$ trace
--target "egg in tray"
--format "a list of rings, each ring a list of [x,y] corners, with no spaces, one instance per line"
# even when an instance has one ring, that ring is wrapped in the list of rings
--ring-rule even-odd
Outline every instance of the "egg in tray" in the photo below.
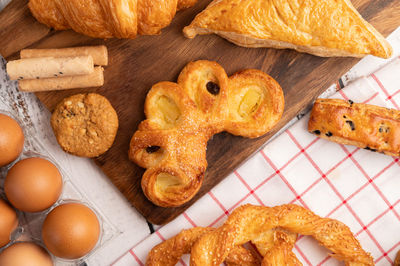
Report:
[[[46,266],[51,265],[77,265],[91,257],[98,248],[119,234],[112,224],[86,197],[69,178],[66,172],[58,165],[54,161],[45,150],[40,142],[31,134],[30,129],[10,113],[0,110],[0,243],[0,266],[11,265],[17,266],[30,265]]]

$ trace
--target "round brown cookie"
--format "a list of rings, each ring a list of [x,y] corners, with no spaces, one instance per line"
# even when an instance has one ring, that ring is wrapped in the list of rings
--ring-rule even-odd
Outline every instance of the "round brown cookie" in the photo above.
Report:
[[[87,157],[95,157],[104,153],[110,148],[114,141],[118,127],[118,117],[114,109],[108,100],[104,97],[95,93],[79,94],[68,97],[64,99],[58,104],[53,113],[51,119],[51,124],[58,142],[63,149],[65,151],[78,156]]]

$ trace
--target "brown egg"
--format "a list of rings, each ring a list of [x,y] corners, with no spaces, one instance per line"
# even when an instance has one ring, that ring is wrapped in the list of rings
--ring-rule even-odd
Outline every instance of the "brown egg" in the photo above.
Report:
[[[31,212],[37,212],[42,211],[52,206],[56,202],[60,195],[62,190],[62,177],[56,166],[47,160],[42,158],[35,157],[25,159],[18,162],[10,169],[5,179],[4,188],[7,198],[13,206],[22,211]]]
[[[29,242],[20,242],[12,245],[5,249],[0,255],[0,266],[52,266],[53,264],[51,257],[46,250],[42,247],[36,244]]]
[[[91,209],[84,205],[76,203],[66,203],[54,208],[48,215],[43,223],[42,232],[42,237],[46,247],[55,256],[67,259],[74,259],[82,257],[91,251],[95,246],[99,238],[100,232],[100,226],[96,214]]]
[[[22,130],[18,123],[15,120],[8,116],[0,113],[0,167],[4,166],[16,160],[22,151],[24,143],[24,135]]]
[[[4,246],[10,242],[10,237],[11,233],[15,230],[18,224],[18,220],[17,215],[13,208],[5,201],[2,199],[0,199],[0,248]]]

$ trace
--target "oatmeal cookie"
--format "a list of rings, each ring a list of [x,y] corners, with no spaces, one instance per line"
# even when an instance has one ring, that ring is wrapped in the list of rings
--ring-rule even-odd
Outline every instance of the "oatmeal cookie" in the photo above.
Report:
[[[108,100],[104,97],[95,93],[79,94],[68,97],[63,100],[58,104],[53,113],[51,119],[51,124],[58,142],[64,151],[78,156],[87,157],[96,157],[104,153],[110,148],[114,141],[118,127],[118,118],[116,112]]]

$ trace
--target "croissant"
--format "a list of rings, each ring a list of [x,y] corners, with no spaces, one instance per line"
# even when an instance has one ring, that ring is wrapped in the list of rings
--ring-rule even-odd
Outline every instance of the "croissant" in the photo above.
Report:
[[[228,78],[224,69],[215,62],[201,60],[188,64],[179,75],[177,83],[167,82],[161,82],[154,85],[147,95],[145,103],[145,112],[147,119],[141,122],[130,143],[129,158],[140,166],[147,169],[144,174],[141,181],[143,192],[154,204],[165,207],[179,206],[190,200],[198,191],[202,183],[207,165],[206,156],[207,140],[214,135],[222,131],[227,131],[233,134],[252,138],[261,136],[268,132],[281,118],[284,106],[284,98],[282,89],[274,79],[261,71],[252,69],[241,71]]]
[[[161,29],[169,25],[175,15],[176,11],[193,6],[198,0],[30,0],[28,5],[34,17],[40,22],[57,30],[61,30],[72,29],[77,32],[96,38],[135,38],[137,34],[146,35],[152,35],[159,34]]]
[[[206,34],[215,33],[240,46],[249,47],[267,47],[283,49],[289,48],[323,57],[340,56],[362,57],[369,54],[385,58],[391,57],[392,47],[378,31],[361,17],[349,0],[309,0],[305,1],[293,0],[214,0],[206,9],[196,16],[189,26],[184,28],[184,34],[189,38],[193,38],[198,34]]]

